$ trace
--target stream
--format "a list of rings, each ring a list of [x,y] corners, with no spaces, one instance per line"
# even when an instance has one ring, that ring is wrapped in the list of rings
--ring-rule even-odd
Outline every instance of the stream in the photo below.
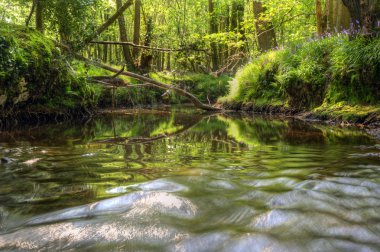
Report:
[[[380,251],[380,143],[362,130],[301,121],[293,118],[267,117],[250,114],[206,114],[185,109],[162,110],[122,111],[111,114],[101,114],[86,122],[68,122],[50,125],[17,127],[0,133],[0,208],[0,251],[241,251]]]

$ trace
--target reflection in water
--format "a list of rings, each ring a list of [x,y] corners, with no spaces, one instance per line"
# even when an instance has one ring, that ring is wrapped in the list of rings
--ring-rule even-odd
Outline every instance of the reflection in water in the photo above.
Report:
[[[0,157],[8,157],[12,162],[0,165],[0,251],[44,249],[77,250],[231,251],[380,251],[380,145],[360,130],[305,123],[292,119],[270,119],[251,116],[191,114],[177,111],[176,113],[148,113],[133,115],[103,115],[88,122],[74,125],[66,124],[39,127],[0,133]]]

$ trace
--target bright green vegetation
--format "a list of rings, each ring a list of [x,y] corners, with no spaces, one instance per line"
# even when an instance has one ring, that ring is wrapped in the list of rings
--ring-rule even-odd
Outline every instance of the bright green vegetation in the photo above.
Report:
[[[228,92],[229,81],[232,79],[226,75],[222,75],[218,77],[210,74],[194,73],[184,73],[180,74],[170,73],[163,73],[151,73],[150,77],[161,82],[177,86],[189,91],[196,95],[201,101],[206,103],[210,102],[214,102],[218,99],[216,98],[226,95]],[[175,102],[185,101],[182,97],[172,94],[171,99]]]
[[[380,97],[380,39],[370,39],[358,38],[351,40],[344,36],[332,37],[290,46],[284,49],[267,52],[239,70],[235,78],[231,83],[229,95],[219,100],[223,103],[252,103],[255,107],[266,106],[281,106],[305,110],[312,110],[321,115],[327,117],[332,116],[340,119],[352,121],[361,121],[369,115],[380,111],[379,105]]]
[[[157,81],[182,88],[196,95],[201,101],[206,103],[211,102],[215,102],[217,98],[227,94],[230,77],[226,75],[222,75],[218,77],[210,74],[192,73],[185,73],[177,74],[170,72],[152,72],[148,76]],[[174,104],[184,103],[188,101],[172,92],[167,95],[162,96],[165,92],[164,90],[153,87],[148,86],[144,87],[130,87],[126,88],[120,87],[116,88],[114,96],[116,106],[121,107],[128,107],[153,105],[161,103]],[[88,76],[109,76],[109,72],[101,68],[85,64],[78,61],[75,61],[72,65],[78,75],[85,77]],[[112,100],[113,92],[111,88],[105,88],[101,85],[94,83],[95,93],[98,107],[108,107],[112,106]],[[121,76],[118,76],[131,86],[142,83],[129,77]]]
[[[9,116],[19,112],[25,112],[29,111],[33,113],[52,114],[67,113],[82,110],[94,105],[94,89],[87,84],[84,78],[80,78],[71,72],[67,59],[61,54],[52,41],[33,29],[1,23],[0,26],[0,98],[1,116]]]
[[[113,90],[89,81],[88,77],[95,76],[110,76],[109,71],[74,60],[62,54],[52,41],[33,29],[2,23],[0,30],[0,105],[2,109],[2,116],[10,115],[14,113],[30,111],[34,114],[47,114],[45,115],[75,113],[80,111],[112,106]],[[220,96],[226,95],[229,77],[224,75],[218,78],[207,74],[187,74],[174,77],[170,74],[160,73],[151,73],[151,77],[173,85],[177,85],[194,93],[204,102],[215,101]],[[134,88],[124,88],[120,87],[115,89],[115,105],[126,107],[141,105],[153,105],[166,100],[167,103],[177,103],[186,101],[174,94],[170,94],[169,98],[162,97],[163,91],[154,87]],[[139,84],[136,80],[125,77],[120,77],[130,85]]]

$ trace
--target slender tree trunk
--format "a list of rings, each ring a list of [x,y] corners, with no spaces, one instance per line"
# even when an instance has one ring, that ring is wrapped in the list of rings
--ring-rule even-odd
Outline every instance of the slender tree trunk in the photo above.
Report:
[[[143,71],[148,72],[150,69],[153,58],[152,53],[147,51],[148,50],[144,50],[141,56],[140,67]],[[153,22],[152,17],[148,17],[147,23],[146,26],[146,33],[145,37],[144,46],[150,46],[151,42],[153,38]]]
[[[265,10],[262,5],[262,3],[258,1],[254,1],[253,4],[255,20],[256,30],[257,37],[259,50],[263,52],[268,50],[277,46],[276,36],[271,22],[264,21],[261,19],[261,15],[265,12]]]
[[[140,43],[140,39],[141,21],[141,1],[139,0],[135,0],[134,23],[134,30],[133,43],[137,45],[141,44]],[[139,48],[135,47],[133,49],[133,56],[135,60],[136,62],[139,56]]]
[[[134,62],[133,59],[130,48],[128,46],[124,45],[123,44],[122,48],[124,59],[127,66],[129,70],[134,70],[135,68]],[[123,42],[128,42],[125,20],[124,15],[120,15],[118,19],[119,29],[120,37],[120,41]],[[116,0],[117,8],[120,9],[122,5],[122,0]]]
[[[108,45],[106,44],[107,45],[103,45],[103,62],[105,62],[106,63],[108,59]]]
[[[317,32],[318,36],[322,36],[323,34],[323,24],[322,11],[322,7],[321,0],[316,0],[316,14],[317,28]]]
[[[36,0],[33,0],[32,6],[29,14],[25,22],[25,25],[28,26],[29,26],[29,24],[34,12],[36,4]]]
[[[44,33],[43,15],[43,0],[36,0],[36,29],[42,33]]]
[[[167,53],[167,57],[166,70],[169,71],[171,70],[171,54],[169,53]]]
[[[217,26],[214,8],[214,4],[213,0],[208,0],[208,11],[210,16],[209,25],[209,34],[213,34],[218,32],[217,30]],[[219,67],[218,56],[218,50],[217,45],[215,42],[211,42],[212,66],[212,71],[217,71]]]
[[[330,32],[331,30],[331,24],[329,20],[330,12],[330,0],[326,0],[325,3],[324,21],[325,23],[325,32]]]

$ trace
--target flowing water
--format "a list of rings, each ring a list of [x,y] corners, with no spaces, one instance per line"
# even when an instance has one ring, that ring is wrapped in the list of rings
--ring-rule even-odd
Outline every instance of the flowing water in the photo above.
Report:
[[[287,118],[264,118],[252,115],[208,115],[179,111],[142,111],[138,114],[105,114],[86,122],[73,122],[35,127],[18,128],[0,133],[0,157],[4,157],[0,169],[0,251],[261,251],[380,251],[380,144],[363,131],[300,121]]]

